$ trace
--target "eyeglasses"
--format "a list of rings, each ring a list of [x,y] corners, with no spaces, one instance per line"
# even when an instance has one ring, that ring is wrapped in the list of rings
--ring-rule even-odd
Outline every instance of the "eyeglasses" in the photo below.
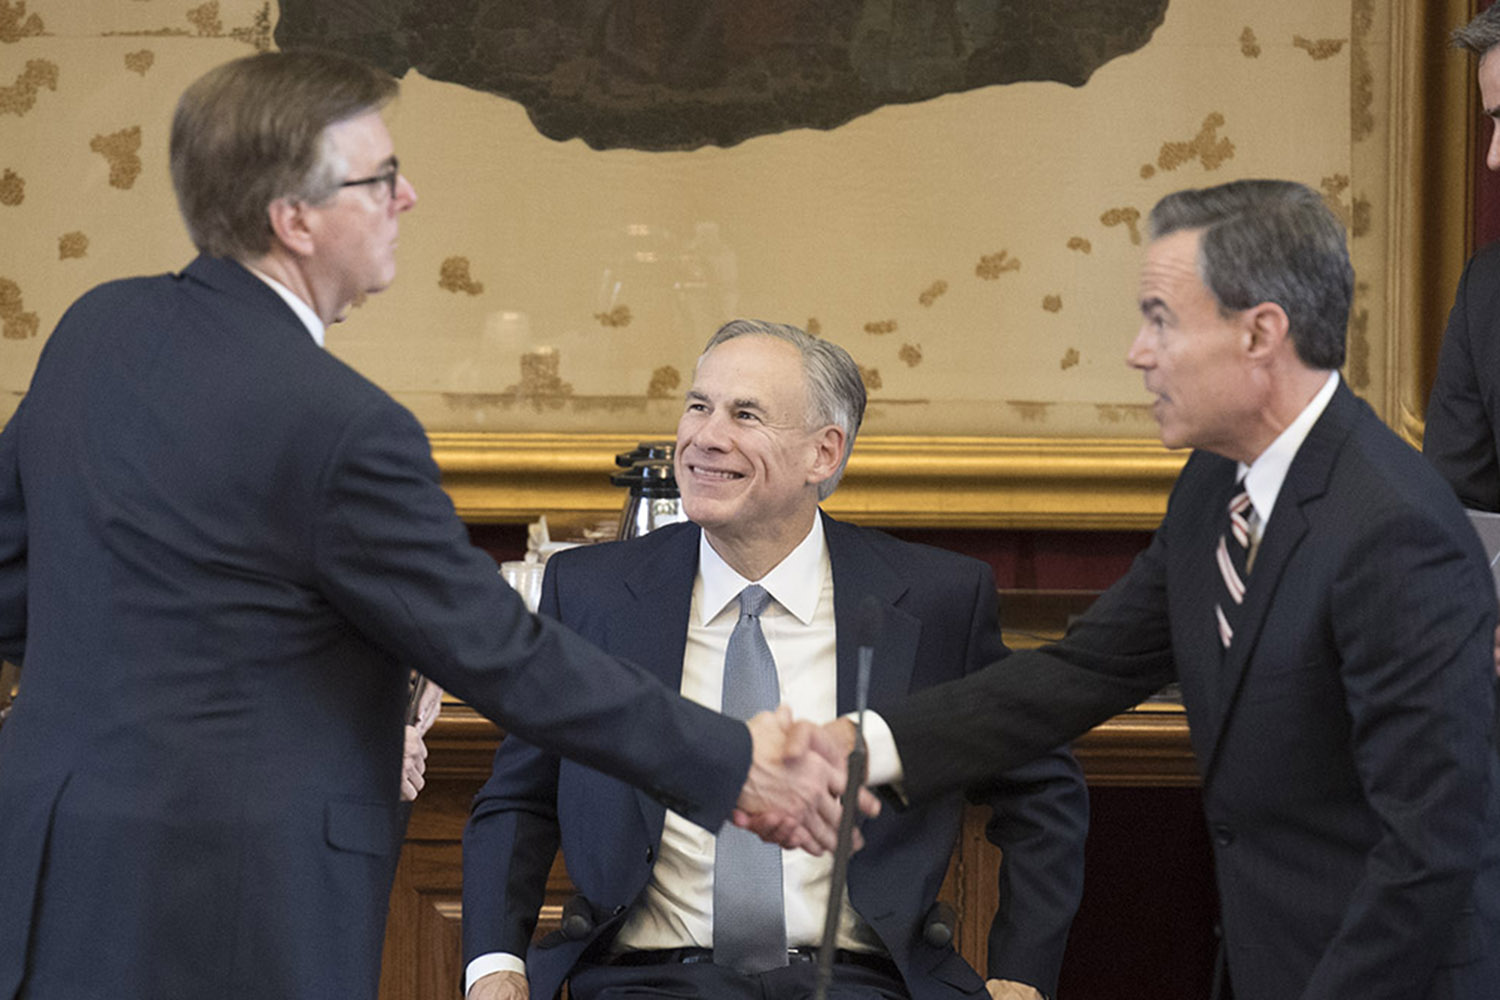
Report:
[[[400,176],[399,160],[393,155],[389,161],[388,166],[379,173],[369,177],[345,181],[340,184],[340,188],[383,184],[388,188],[389,196],[392,200],[396,199],[398,180]]]

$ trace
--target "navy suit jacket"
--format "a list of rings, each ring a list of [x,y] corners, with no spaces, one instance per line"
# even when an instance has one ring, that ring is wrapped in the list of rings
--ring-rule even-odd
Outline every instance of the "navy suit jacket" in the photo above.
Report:
[[[1202,451],[1189,458],[1150,546],[1057,646],[1017,654],[965,682],[927,691],[886,713],[905,766],[906,789],[914,798],[962,787],[1125,709],[1169,681],[1180,679],[1213,840],[1230,979],[1237,1000],[1487,1000],[1500,980],[1500,799],[1491,734],[1494,716],[1494,585],[1469,521],[1440,477],[1342,384],[1295,456],[1260,543],[1232,648],[1221,654],[1213,610],[1219,588],[1212,554],[1236,471],[1234,462]]]
[[[235,262],[201,257],[182,273],[107,284],[73,305],[45,346],[27,396],[0,438],[0,654],[23,664],[21,692],[0,735],[0,997],[81,1000],[109,997],[374,998],[385,914],[401,837],[397,808],[407,668],[415,666],[509,729],[648,787],[702,824],[716,829],[732,807],[750,760],[746,728],[685,700],[551,623],[529,617],[488,556],[472,547],[443,490],[421,425],[388,395],[321,349],[276,292]],[[637,725],[653,733],[651,741],[630,740]]]
[[[1477,253],[1465,267],[1450,314],[1438,360],[1438,369],[1427,408],[1423,452],[1453,488],[1466,508],[1500,512],[1500,243],[1494,243]]]
[[[490,951],[526,954],[533,997],[551,997],[587,948],[607,945],[650,878],[664,823],[663,807],[612,779],[508,737],[497,752],[493,774],[475,800],[464,843],[464,937],[466,961]],[[909,693],[1004,657],[993,576],[979,561],[823,518],[832,567],[836,623],[856,621],[861,601],[874,594],[884,611],[873,664],[869,703],[877,711]],[[995,810],[988,834],[1005,852],[1000,871],[1000,907],[990,935],[989,973],[1054,992],[1069,926],[1082,890],[1082,855],[1087,823],[1087,792],[1071,754],[1062,749],[998,777],[979,793]],[[673,689],[680,686],[700,530],[682,523],[627,542],[565,551],[550,559],[541,608],[612,652],[640,663]],[[922,940],[923,919],[937,897],[961,823],[962,799],[954,793],[918,810],[889,809],[862,827],[867,845],[851,860],[847,886],[853,908],[876,930],[918,1000],[985,995],[982,979],[949,946],[933,947]],[[584,940],[568,941],[555,933],[527,952],[559,841],[572,881],[591,904],[598,927]],[[841,634],[836,642],[838,712],[854,710],[858,649]],[[635,739],[652,740],[656,734],[643,724]]]

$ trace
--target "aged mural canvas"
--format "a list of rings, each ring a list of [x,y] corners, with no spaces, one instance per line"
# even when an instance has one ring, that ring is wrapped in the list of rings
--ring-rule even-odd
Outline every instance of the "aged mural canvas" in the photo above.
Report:
[[[1139,378],[1125,367],[1144,214],[1164,192],[1247,176],[1286,176],[1317,187],[1351,227],[1362,282],[1348,376],[1357,388],[1383,378],[1386,334],[1377,279],[1386,257],[1383,91],[1390,29],[1373,0],[1308,4],[1292,0],[844,0],[840,3],[433,0],[0,0],[0,419],[13,410],[48,332],[83,289],[116,276],[180,269],[193,254],[175,215],[166,169],[167,128],[175,95],[208,66],[257,49],[308,42],[362,54],[403,77],[403,95],[389,119],[419,203],[404,222],[398,284],[329,333],[329,347],[406,402],[431,431],[660,434],[673,426],[697,349],[719,322],[740,314],[795,323],[844,344],[862,365],[873,400],[866,434],[1138,440],[1154,434]]]

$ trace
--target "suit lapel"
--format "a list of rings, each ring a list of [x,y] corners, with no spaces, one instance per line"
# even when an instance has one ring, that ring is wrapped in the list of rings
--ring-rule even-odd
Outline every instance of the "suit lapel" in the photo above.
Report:
[[[1225,724],[1253,658],[1267,615],[1274,602],[1285,570],[1308,531],[1308,506],[1316,503],[1327,491],[1336,459],[1362,404],[1342,382],[1296,453],[1278,495],[1270,521],[1265,526],[1246,588],[1245,603],[1234,640],[1224,657],[1218,680],[1218,697],[1204,773],[1209,774]]]
[[[612,646],[615,653],[651,672],[671,690],[680,692],[693,585],[696,578],[700,532],[695,524],[673,533],[666,543],[644,558],[625,574],[622,584],[628,596],[620,619],[629,622],[629,630],[621,633],[620,641]],[[637,789],[635,796],[652,843],[660,838],[666,812],[662,804]]]
[[[909,588],[899,573],[875,553],[859,530],[823,515],[823,520],[833,574],[837,672],[837,713],[844,714],[856,710],[858,667],[858,627],[861,605],[867,595],[873,595],[881,608],[879,627],[875,637],[869,694],[870,706],[888,705],[902,700],[909,691],[920,635],[920,622],[896,604]]]
[[[1178,675],[1185,703],[1193,708],[1195,735],[1215,729],[1220,707],[1223,653],[1215,623],[1215,606],[1224,590],[1213,554],[1226,519],[1219,504],[1226,499],[1237,469],[1234,461],[1199,451],[1183,474],[1195,474],[1194,487],[1203,498],[1183,496],[1183,508],[1192,513],[1183,529],[1181,545],[1186,566],[1184,577],[1190,585],[1173,589],[1173,621],[1191,623],[1191,628],[1174,630],[1187,633],[1193,640],[1178,658]],[[1204,515],[1196,515],[1201,503]]]

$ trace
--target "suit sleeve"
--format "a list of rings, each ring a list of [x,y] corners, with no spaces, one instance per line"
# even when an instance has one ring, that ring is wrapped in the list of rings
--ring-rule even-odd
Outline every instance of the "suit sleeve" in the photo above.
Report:
[[[315,569],[322,593],[361,632],[400,663],[413,666],[516,736],[636,786],[703,827],[715,830],[730,814],[748,771],[751,747],[747,726],[684,699],[635,666],[611,658],[556,623],[528,614],[521,599],[502,581],[491,558],[472,546],[439,482],[422,427],[405,410],[386,401],[351,421],[324,474],[324,502],[314,530]],[[654,735],[648,742],[631,737],[643,730]]]
[[[1303,1000],[1423,996],[1470,894],[1485,847],[1494,697],[1492,650],[1495,602],[1463,599],[1462,595],[1489,593],[1493,583],[1465,542],[1425,513],[1407,509],[1372,526],[1364,544],[1350,544],[1332,590],[1331,622],[1350,723],[1354,764],[1366,798],[1379,821],[1378,835],[1341,922],[1311,975]],[[1378,538],[1381,559],[1365,557]]]
[[[0,435],[0,657],[20,664],[25,649],[27,605],[27,521],[19,467],[19,442],[25,399]]]
[[[490,778],[475,797],[463,837],[463,946],[465,964],[480,956],[498,952],[524,957],[534,934],[550,871],[561,838],[557,809],[559,759],[514,736],[506,736],[497,749]],[[551,568],[545,575],[539,612],[554,620],[558,618],[557,578]]]
[[[1082,772],[1070,750],[1062,746],[1004,773],[972,798],[991,807],[987,836],[1003,852],[998,874],[998,905],[988,938],[987,978],[1023,982],[1049,995],[1055,995],[1069,929],[1082,895],[1085,844],[1088,826],[1088,794]],[[978,670],[1005,657],[993,580],[984,572],[977,588],[971,627],[969,669]]]
[[[1165,585],[1166,521],[1125,576],[1101,596],[1060,642],[1042,649],[1018,651],[963,678],[923,690],[881,712],[894,736],[903,769],[903,789],[909,801],[925,801],[952,791],[983,788],[1012,769],[1066,743],[1156,692],[1174,678]]]
[[[500,952],[524,958],[536,927],[550,871],[560,840],[556,801],[559,759],[509,735],[498,748],[490,778],[475,797],[463,836],[463,946],[465,964],[484,954]]]
[[[1491,511],[1500,510],[1500,461],[1497,457],[1496,430],[1491,417],[1497,330],[1500,319],[1500,275],[1492,274],[1500,257],[1492,253],[1475,257],[1465,267],[1449,317],[1439,354],[1436,376],[1428,404],[1422,449],[1425,456],[1452,487],[1465,507]]]

